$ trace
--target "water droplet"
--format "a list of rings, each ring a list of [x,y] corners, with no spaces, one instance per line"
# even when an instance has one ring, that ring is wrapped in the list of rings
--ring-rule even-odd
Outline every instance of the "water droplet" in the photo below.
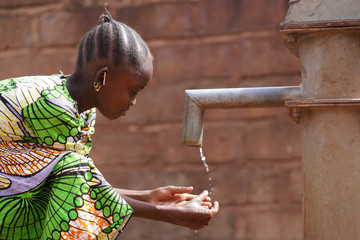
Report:
[[[205,168],[206,173],[208,174],[209,186],[209,195],[213,195],[213,192],[214,188],[212,186],[212,179],[209,172],[210,172],[210,170],[208,164],[206,162],[206,158],[203,153],[202,147],[198,148],[200,149],[200,156],[202,161]]]

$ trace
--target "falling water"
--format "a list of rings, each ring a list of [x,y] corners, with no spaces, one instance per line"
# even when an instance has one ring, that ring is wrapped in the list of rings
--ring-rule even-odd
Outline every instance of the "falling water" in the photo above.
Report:
[[[208,193],[209,191],[209,196],[213,195],[213,192],[214,188],[212,186],[212,179],[209,172],[209,167],[207,163],[206,162],[206,158],[203,153],[202,147],[198,148],[200,149],[200,156],[202,161],[205,168],[205,170],[208,176],[209,184],[209,188]],[[198,230],[194,230],[194,233],[197,234],[198,232]]]
[[[208,176],[209,184],[209,189],[208,191],[210,196],[214,194],[213,193],[214,188],[212,186],[212,179],[209,172],[209,167],[207,163],[206,162],[206,158],[203,153],[202,147],[198,148],[200,149],[200,156],[202,161],[205,168],[205,170]]]

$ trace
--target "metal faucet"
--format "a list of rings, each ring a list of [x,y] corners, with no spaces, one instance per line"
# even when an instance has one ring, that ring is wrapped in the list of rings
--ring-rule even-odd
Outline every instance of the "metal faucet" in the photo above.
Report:
[[[202,147],[203,123],[204,113],[206,109],[221,109],[244,108],[253,107],[257,108],[266,107],[284,107],[286,101],[296,99],[301,97],[301,86],[288,86],[284,87],[267,87],[245,88],[234,88],[212,89],[185,90],[185,108],[183,126],[183,133],[182,142],[184,145]]]

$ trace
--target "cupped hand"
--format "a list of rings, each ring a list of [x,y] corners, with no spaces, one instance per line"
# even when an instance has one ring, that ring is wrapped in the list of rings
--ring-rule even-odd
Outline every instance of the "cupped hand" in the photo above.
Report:
[[[179,225],[191,228],[191,229],[196,230],[200,229],[208,225],[213,217],[218,213],[219,209],[219,204],[216,200],[213,205],[208,201],[209,197],[208,194],[206,190],[197,196],[193,195],[194,197],[190,200],[186,201],[182,201],[178,204],[173,207],[172,211],[172,215],[173,223]]]
[[[197,196],[193,194],[189,194],[193,189],[193,187],[187,187],[179,186],[181,187],[176,186],[168,185],[170,186],[160,187],[155,189],[151,191],[150,192],[148,198],[148,202],[154,204],[158,205],[175,206],[181,206],[192,200]],[[207,196],[208,197],[204,198],[201,204],[210,208],[212,207],[211,203],[211,199]]]

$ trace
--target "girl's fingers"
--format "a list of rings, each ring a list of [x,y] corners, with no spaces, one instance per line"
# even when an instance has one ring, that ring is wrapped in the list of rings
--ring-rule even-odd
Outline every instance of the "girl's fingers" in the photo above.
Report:
[[[183,199],[184,200],[188,201],[193,199],[197,196],[193,194],[186,194],[188,193],[184,194],[181,195]]]
[[[218,201],[215,201],[214,204],[213,208],[211,210],[211,217],[212,217],[218,213],[219,209],[219,205]]]
[[[201,202],[203,202],[208,196],[208,192],[209,191],[205,190],[194,199]]]
[[[176,196],[176,200],[177,202],[186,201],[190,201],[199,196],[191,194],[177,194]],[[211,205],[211,198],[209,197],[207,197],[200,202],[208,204],[210,203]]]
[[[170,193],[175,195],[176,194],[185,194],[190,192],[194,189],[193,188],[192,186],[188,187],[180,186],[181,187],[173,186],[169,186],[168,189]]]
[[[202,201],[201,206],[206,207],[209,209],[213,208],[212,207],[212,203],[210,202],[203,202]]]

